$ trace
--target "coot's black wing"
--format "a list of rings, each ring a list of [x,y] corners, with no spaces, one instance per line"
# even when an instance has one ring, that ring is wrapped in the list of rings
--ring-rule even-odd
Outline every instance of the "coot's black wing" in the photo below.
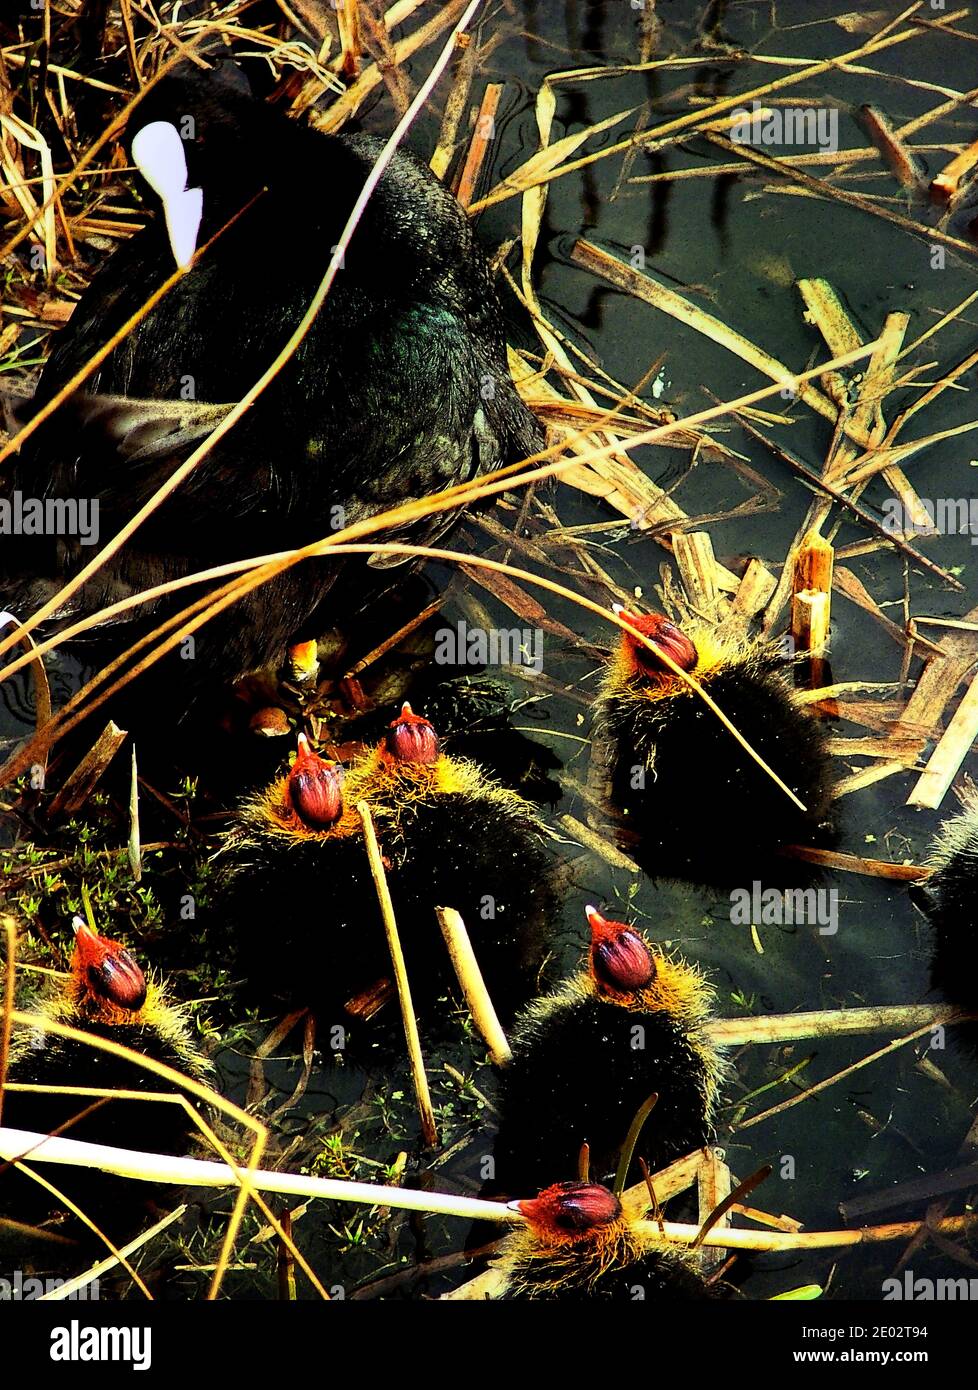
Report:
[[[518,398],[508,373],[499,310],[484,260],[456,203],[422,166],[403,154],[392,165],[371,202],[329,295],[297,353],[244,417],[72,605],[86,611],[155,582],[227,561],[304,544],[360,518],[483,472],[537,447],[540,432]],[[379,146],[367,137],[332,139],[282,122],[279,163],[263,170],[268,187],[94,373],[85,391],[143,402],[159,399],[169,413],[182,402],[216,407],[235,401],[267,368],[304,314]],[[185,458],[187,447],[170,449],[172,420],[153,422],[151,408],[101,407],[77,398],[35,434],[7,476],[4,486],[35,496],[99,499],[101,541],[113,535]],[[56,344],[37,397],[48,400],[169,274],[173,265],[161,226],[153,225],[120,249],[93,283]],[[235,635],[229,677],[269,658],[328,591],[334,567],[308,564],[279,594],[263,592],[239,618],[249,631]],[[23,537],[0,566],[22,578],[15,590],[21,609],[41,600],[94,553],[73,536]],[[205,194],[201,240],[212,236],[254,195],[253,178],[220,179],[206,159],[200,172]],[[439,535],[449,522],[439,516],[416,530],[422,540]],[[181,445],[198,438],[200,422],[188,408]],[[304,197],[303,180],[320,179],[332,196]]]

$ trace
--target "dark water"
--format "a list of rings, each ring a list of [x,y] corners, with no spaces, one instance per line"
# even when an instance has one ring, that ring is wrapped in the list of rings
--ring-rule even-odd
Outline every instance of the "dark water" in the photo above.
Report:
[[[620,155],[552,183],[536,266],[544,312],[618,381],[631,385],[664,353],[665,401],[682,414],[709,403],[701,387],[728,398],[763,384],[757,373],[699,334],[596,281],[569,259],[579,235],[626,259],[640,247],[650,273],[785,362],[799,367],[824,351],[818,330],[805,324],[795,277],[829,279],[868,340],[897,309],[911,314],[907,343],[976,288],[974,260],[949,254],[942,269],[933,268],[929,244],[863,213],[822,201],[765,192],[766,176],[622,185]],[[784,1113],[722,1141],[739,1178],[769,1161],[775,1173],[756,1195],[759,1206],[795,1217],[813,1230],[840,1226],[839,1203],[951,1165],[969,1126],[978,1073],[948,1050],[928,1052],[926,1036]],[[764,954],[755,952],[746,928],[730,925],[728,900],[641,881],[630,905],[656,939],[671,941],[713,973],[725,1014],[760,1013],[928,1000],[928,932],[900,888],[853,875],[828,875],[824,884],[840,892],[840,930],[824,937],[811,927],[759,929]],[[527,6],[528,38],[498,51],[510,98],[494,175],[510,173],[537,143],[532,103],[544,75],[555,70],[637,62],[637,14],[624,5]],[[554,139],[650,99],[656,104],[653,124],[687,109],[676,92],[690,82],[704,98],[719,98],[781,76],[788,68],[723,62],[706,54],[696,68],[560,85]],[[844,799],[842,850],[920,862],[939,816],[904,806],[916,774],[906,773]],[[856,47],[866,38],[818,21],[844,7],[810,2],[775,7],[761,4],[723,6],[723,28],[732,44],[768,54],[823,56]],[[778,510],[708,526],[717,556],[760,555],[776,573],[808,504],[808,494],[753,440],[731,425],[720,437],[785,492]],[[746,1049],[738,1058],[735,1100],[809,1058],[793,1083],[775,1085],[745,1108],[748,1117],[851,1065],[890,1040],[881,1035]],[[875,1253],[759,1259],[743,1290],[760,1298],[795,1284],[829,1281],[834,1296],[875,1299],[904,1249],[898,1242]],[[850,110],[871,100],[898,126],[946,99],[941,93],[832,71],[797,89],[837,111],[841,147],[868,144]],[[838,595],[833,604],[831,675],[838,680],[899,681],[902,650],[863,612]],[[864,60],[865,66],[962,91],[972,85],[973,45],[932,35]],[[970,536],[946,536],[921,543],[927,555],[955,573],[967,590],[959,595],[918,569],[909,570],[910,612],[915,615],[962,616],[978,594]],[[907,466],[921,498],[974,495],[973,439],[966,435],[931,447]],[[722,468],[700,464],[675,496],[692,516],[732,506],[746,495],[740,482]],[[894,621],[901,622],[905,566],[893,551],[845,560]],[[602,550],[601,560],[621,581],[650,591],[663,556],[655,543],[627,538]],[[813,468],[822,467],[831,427],[809,412],[793,410],[794,425],[778,436]],[[956,363],[974,348],[974,318],[966,315],[906,360]],[[652,158],[638,153],[632,176],[728,161],[701,140]],[[910,439],[973,419],[967,392],[946,393],[906,431]],[[631,879],[588,860],[579,869],[581,896],[629,899]],[[966,108],[924,130],[917,140],[967,142],[975,137],[974,111]],[[706,6],[662,4],[666,43],[691,36]],[[887,175],[842,186],[893,198],[889,206],[927,221],[933,214],[906,199]],[[489,209],[480,224],[490,243],[519,231],[514,203]],[[665,487],[679,478],[684,463],[664,450],[635,457]],[[606,514],[563,488],[556,503],[565,522],[595,522]],[[594,688],[587,662],[562,661],[548,638],[546,671],[565,670],[583,692]],[[943,1256],[914,1255],[910,1267],[931,1277],[965,1272]],[[551,612],[601,643],[607,633],[554,601]],[[908,1220],[923,1213],[921,1207],[888,1209],[873,1220]],[[879,478],[862,499],[874,510],[890,495]],[[560,737],[548,740],[572,770],[584,766],[586,750],[570,760]],[[835,542],[840,548],[863,537],[844,517]],[[913,396],[897,391],[884,406],[888,421]],[[932,178],[949,156],[938,150],[925,157]],[[628,120],[584,148],[625,137]],[[840,776],[868,764],[854,757],[837,763]],[[841,722],[835,732],[854,738],[865,730]],[[941,1074],[924,1074],[916,1063],[924,1054]],[[588,809],[569,798],[566,808],[586,821]],[[513,95],[513,76],[526,86]]]
[[[975,288],[974,260],[950,254],[936,270],[927,243],[867,215],[827,202],[769,192],[765,175],[653,184],[622,181],[619,156],[553,182],[535,266],[540,300],[549,318],[617,380],[630,386],[664,353],[664,403],[685,414],[709,404],[702,386],[725,398],[764,384],[757,373],[705,338],[603,284],[570,262],[570,249],[580,235],[625,258],[641,247],[648,270],[796,370],[824,351],[818,331],[805,323],[794,278],[825,276],[869,339],[894,309],[911,314],[908,343]],[[852,875],[827,874],[824,886],[839,890],[839,932],[757,926],[762,955],[745,927],[731,924],[729,898],[632,876],[570,846],[574,878],[558,947],[559,962],[569,969],[580,957],[586,901],[626,907],[656,941],[676,946],[712,974],[725,1016],[928,1000],[928,932],[900,887]],[[840,1202],[955,1165],[978,1086],[976,1067],[950,1050],[928,1050],[925,1036],[770,1120],[721,1135],[729,1162],[740,1179],[769,1162],[775,1173],[751,1200],[817,1230],[842,1226]],[[524,5],[524,29],[497,47],[484,76],[506,84],[486,189],[517,167],[537,145],[534,96],[549,72],[638,62],[638,12],[625,3]],[[304,1160],[337,1121],[362,1159],[355,1175],[370,1178],[401,1149],[415,1150],[417,1128],[404,1075],[383,1093],[384,1077],[365,1073],[324,1054],[283,1137],[304,1135]],[[649,101],[653,124],[686,110],[686,87],[709,100],[790,71],[703,51],[696,66],[559,85],[555,138]],[[742,1049],[724,1118],[744,1106],[744,1120],[859,1061],[889,1040],[878,1035]],[[949,536],[921,542],[926,554],[958,575],[967,592],[958,594],[885,549],[844,561],[899,624],[906,580],[912,615],[961,616],[978,596],[970,537]],[[393,1250],[349,1236],[358,1213],[331,1208],[332,1232],[305,1217],[312,1261],[328,1283],[350,1286],[402,1267],[419,1252],[439,1254],[460,1248],[462,1222],[408,1224]],[[793,57],[839,53],[864,41],[823,20],[844,7],[809,2],[774,6],[746,4],[712,7],[730,46]],[[543,673],[586,701],[548,695],[515,717],[579,781],[586,774],[589,704],[599,676],[599,663],[546,637]],[[804,1283],[828,1285],[830,1296],[875,1300],[904,1250],[899,1242],[868,1252],[760,1257],[744,1270],[743,1292],[759,1299]],[[708,526],[718,558],[759,555],[776,574],[809,502],[809,494],[748,435],[729,424],[720,437],[783,491],[778,509]],[[905,773],[844,799],[842,850],[919,863],[940,817],[904,806],[914,775]],[[874,100],[898,126],[944,99],[940,92],[833,70],[799,89],[837,113],[840,146],[867,144],[850,110]],[[902,649],[866,614],[837,594],[833,605],[832,676],[837,681],[899,681]],[[963,91],[972,84],[974,45],[927,34],[864,61],[866,66]],[[970,435],[932,447],[906,466],[921,497],[969,496],[975,489]],[[447,1059],[491,1096],[493,1078],[458,1026],[457,1036],[429,1054],[438,1105],[452,1105],[459,1132],[477,1135],[485,1117],[436,1070]],[[651,596],[666,552],[624,527],[599,535],[601,563],[622,583]],[[743,482],[718,464],[700,463],[675,495],[690,516],[728,509],[749,495]],[[797,405],[782,440],[817,471],[832,438],[829,424]],[[725,161],[726,156],[697,139],[657,155],[636,154],[631,177]],[[954,364],[975,347],[974,315],[968,312],[908,360]],[[693,42],[706,7],[683,1],[658,5],[665,28],[660,56]],[[966,422],[972,413],[965,391],[948,391],[906,431],[909,438]],[[608,523],[608,510],[563,486],[550,499],[565,524]],[[490,247],[519,232],[519,202],[514,199],[490,209],[478,223]],[[471,1184],[483,1143],[478,1138],[434,1171],[433,1183]],[[688,462],[677,450],[644,450],[635,458],[664,487],[680,480]],[[552,597],[550,613],[600,647],[610,641],[606,627],[577,608]],[[968,143],[976,133],[971,107],[930,126],[919,139]],[[886,205],[931,220],[885,176],[841,185],[894,199]],[[930,1245],[910,1263],[917,1275],[958,1277],[963,1268]],[[248,1048],[238,1043],[221,1059],[228,1082],[242,1095]],[[267,1069],[285,1097],[295,1083],[295,1065],[284,1056]],[[265,1289],[263,1276],[240,1273],[228,1285],[239,1296]],[[569,791],[553,812],[589,820],[589,808]],[[477,599],[504,629],[514,617],[480,590]],[[888,1209],[874,1221],[908,1220],[923,1214],[920,1206]],[[843,518],[835,543],[844,547],[867,534]],[[885,502],[887,487],[877,478],[862,500],[873,510]],[[534,346],[527,323],[513,307],[514,337]],[[503,671],[515,698],[533,694],[531,684]],[[631,117],[584,148],[625,137]],[[897,391],[885,405],[888,420],[913,394]],[[415,147],[430,148],[435,122],[417,129]],[[926,156],[931,177],[948,158],[938,150]],[[377,108],[367,123],[389,129],[386,108]],[[834,731],[855,737],[867,731],[841,722]],[[838,759],[839,776],[867,763]]]

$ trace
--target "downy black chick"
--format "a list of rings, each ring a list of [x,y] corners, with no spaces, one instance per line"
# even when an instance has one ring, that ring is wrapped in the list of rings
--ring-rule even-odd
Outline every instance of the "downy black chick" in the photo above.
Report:
[[[969,1012],[978,1012],[978,841],[978,797],[972,797],[962,813],[941,824],[927,862],[935,872],[926,882],[912,885],[909,891],[913,901],[928,917],[933,933],[931,976],[933,986],[950,1002]],[[978,1052],[978,1023],[970,1022],[954,1026],[954,1035],[972,1051]]]
[[[500,1115],[492,1190],[508,1192],[538,1188],[551,1178],[573,1178],[583,1143],[590,1145],[590,1171],[597,1181],[611,1178],[634,1117],[653,1092],[659,1096],[634,1149],[654,1171],[712,1141],[716,1108],[727,1067],[702,1028],[713,1011],[714,992],[697,969],[679,959],[659,954],[638,931],[587,907],[592,940],[587,968],[570,977],[555,991],[529,1004],[511,1033],[512,1059],[501,1074]]]
[[[599,1184],[567,1182],[550,1186],[532,1200],[520,1200],[511,1205],[526,1218],[526,1224],[505,1239],[502,1254],[494,1266],[505,1278],[499,1301],[580,1301],[616,1299],[657,1302],[720,1299],[732,1294],[728,1285],[707,1283],[696,1267],[692,1256],[682,1246],[662,1240],[646,1223],[637,1223],[626,1216],[616,1195]]]
[[[786,676],[787,661],[774,646],[755,642],[727,642],[706,626],[686,632],[662,616],[622,613],[622,617],[663,649],[680,668],[692,674],[753,747],[801,800],[806,810],[799,809],[743,749],[702,699],[649,649],[624,632],[603,681],[599,719],[612,744],[611,800],[623,813],[634,841],[629,850],[649,874],[727,888],[758,882],[774,888],[805,882],[813,875],[806,865],[778,854],[784,846],[824,844],[832,839],[828,819],[832,778],[825,732],[817,720],[799,704]]]
[[[151,1152],[183,1154],[197,1129],[183,1105],[171,1102],[123,1099],[97,1104],[101,1096],[15,1090],[8,1083],[92,1088],[109,1096],[114,1091],[176,1093],[173,1085],[135,1062],[49,1030],[48,1023],[64,1024],[169,1066],[193,1080],[206,1082],[213,1068],[198,1048],[186,1013],[169,999],[164,986],[147,979],[130,952],[114,940],[95,934],[77,917],[70,973],[60,989],[34,1009],[36,1024],[13,1031],[3,1110],[3,1126],[43,1134],[61,1131],[65,1138]],[[132,1234],[131,1226],[152,1191],[151,1185],[117,1178],[98,1171],[38,1164],[39,1171],[112,1235]],[[0,1211],[16,1220],[39,1219],[57,1200],[15,1169],[0,1164]]]
[[[369,803],[380,843],[415,1003],[423,1008],[452,984],[454,978],[434,910],[436,906],[455,907],[464,919],[491,996],[501,1014],[510,1014],[532,994],[558,903],[554,864],[542,846],[543,828],[526,801],[488,778],[475,763],[443,754],[433,726],[406,705],[377,746],[365,752],[346,769],[315,754],[302,735],[293,769],[243,805],[222,853],[220,914],[240,971],[263,996],[312,1007],[319,1016],[333,1017],[350,996],[393,972],[368,863],[358,802]]]

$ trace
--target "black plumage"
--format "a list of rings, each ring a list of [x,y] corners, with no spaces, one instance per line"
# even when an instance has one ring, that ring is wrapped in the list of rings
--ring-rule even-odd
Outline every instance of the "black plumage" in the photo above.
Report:
[[[236,426],[119,553],[65,606],[58,620],[90,612],[156,583],[244,557],[301,546],[365,517],[519,459],[540,446],[540,427],[517,395],[508,371],[501,310],[487,263],[457,202],[420,161],[405,151],[396,155],[367,208],[326,302],[294,357]],[[100,542],[110,538],[273,361],[307,308],[382,143],[366,134],[328,136],[294,122],[215,77],[168,78],[136,108],[129,133],[154,120],[167,120],[194,137],[185,141],[189,186],[203,188],[201,244],[242,213],[73,397],[29,440],[5,473],[2,496],[98,499]],[[337,578],[340,562],[307,561],[247,597],[207,627],[170,664],[167,701],[179,713],[201,689],[281,658],[288,641],[324,620],[314,616]],[[116,252],[94,280],[56,342],[35,396],[44,404],[175,268],[160,216]],[[19,617],[32,611],[95,554],[75,536],[23,535],[5,540],[0,597]],[[158,602],[98,635],[97,657],[108,656],[202,592],[197,588]],[[346,584],[345,606],[361,588],[374,595],[390,580],[355,559],[359,583]],[[429,542],[445,533],[453,518],[443,513],[411,527],[407,538]]]
[[[197,1046],[186,1015],[154,981],[147,982],[130,954],[115,942],[94,934],[76,919],[76,939],[71,974],[61,990],[38,1007],[34,1025],[14,1032],[7,1082],[92,1088],[108,1096],[115,1091],[175,1093],[175,1086],[135,1062],[51,1031],[49,1022],[65,1024],[159,1062],[196,1081],[206,1080],[211,1068]],[[187,1110],[178,1103],[121,1099],[98,1104],[99,1096],[5,1090],[3,1120],[6,1127],[45,1134],[60,1130],[70,1139],[164,1154],[183,1154],[199,1131]],[[40,1165],[40,1171],[113,1238],[132,1234],[153,1188],[92,1169]],[[57,1199],[17,1170],[0,1165],[0,1211],[16,1220],[36,1224],[59,1206]],[[89,1231],[73,1221],[72,1237],[87,1242]]]
[[[978,835],[978,799],[972,799],[963,812],[942,824],[927,863],[935,871],[929,879],[910,888],[911,898],[928,917],[932,930],[931,981],[947,1001],[967,1011],[978,1011]],[[954,1025],[954,1036],[978,1054],[978,1022]]]
[[[371,805],[415,1004],[433,1018],[432,1003],[454,986],[454,976],[434,911],[436,906],[455,907],[464,919],[491,996],[499,1012],[507,1018],[534,993],[550,929],[560,906],[553,861],[543,846],[543,827],[523,799],[488,779],[474,763],[441,754],[429,723],[406,708],[384,741],[355,760],[346,773],[314,755],[303,740],[294,770],[243,805],[221,855],[221,889],[215,910],[234,953],[235,967],[256,997],[311,1007],[324,1021],[341,1022],[343,1004],[393,971],[356,805],[363,799]],[[408,748],[399,742],[398,730],[420,726],[423,743]]]
[[[635,1302],[699,1301],[729,1297],[733,1292],[727,1284],[708,1284],[685,1249],[662,1241],[627,1217],[613,1193],[600,1185],[569,1182],[548,1187],[535,1198],[513,1204],[525,1217],[527,1225],[506,1239],[496,1270],[503,1280],[498,1301],[592,1301],[625,1300]]]
[[[658,616],[625,616],[691,673],[758,753],[803,802],[803,812],[750,757],[691,688],[626,633],[609,668],[602,692],[600,719],[611,745],[611,799],[626,818],[631,853],[652,876],[684,879],[727,889],[759,881],[766,887],[785,887],[809,881],[811,868],[779,853],[786,845],[828,845],[834,836],[830,820],[831,762],[822,725],[798,703],[788,679],[790,664],[775,646],[757,643],[727,644],[705,627],[688,635]]]
[[[592,935],[590,966],[527,1008],[510,1035],[513,1057],[501,1074],[500,1115],[492,1189],[514,1194],[575,1176],[582,1144],[589,1144],[591,1175],[600,1182],[615,1174],[620,1150],[639,1108],[655,1092],[659,1098],[644,1126],[636,1150],[654,1171],[713,1140],[714,1114],[725,1065],[700,1029],[711,1013],[712,992],[699,972],[684,962],[659,955],[632,928],[608,921],[589,907]]]

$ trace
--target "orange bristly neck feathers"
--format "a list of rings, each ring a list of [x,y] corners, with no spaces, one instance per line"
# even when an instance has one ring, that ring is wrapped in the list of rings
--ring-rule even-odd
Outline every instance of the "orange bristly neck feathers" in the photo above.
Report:
[[[624,1222],[622,1207],[617,1197],[608,1189],[598,1184],[568,1182],[554,1185],[540,1192],[536,1198],[514,1202],[510,1205],[524,1216],[534,1236],[547,1244],[554,1245],[593,1241],[596,1245],[618,1238]]]
[[[598,997],[621,1007],[639,1012],[665,1012],[689,1024],[694,1025],[709,1013],[709,990],[699,972],[681,961],[658,954],[644,936],[625,924],[608,920],[592,906],[586,909],[592,936],[589,964],[591,982]]]

